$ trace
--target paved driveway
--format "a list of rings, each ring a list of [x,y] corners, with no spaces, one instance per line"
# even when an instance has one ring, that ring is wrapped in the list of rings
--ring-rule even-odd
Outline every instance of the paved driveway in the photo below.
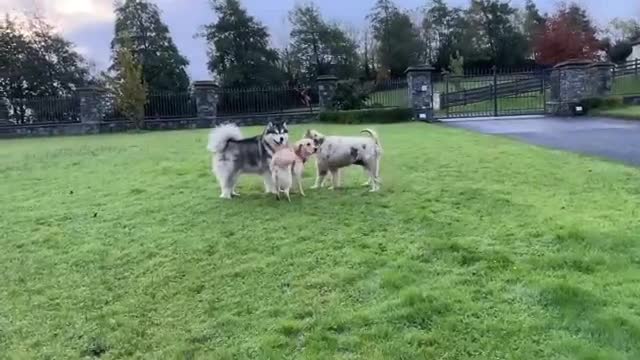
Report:
[[[628,121],[594,117],[565,118],[543,117],[529,117],[527,118],[503,118],[457,120],[444,122],[448,126],[463,128],[483,133],[502,135],[521,140],[528,143],[585,154],[599,156],[626,163],[640,166],[640,121]]]

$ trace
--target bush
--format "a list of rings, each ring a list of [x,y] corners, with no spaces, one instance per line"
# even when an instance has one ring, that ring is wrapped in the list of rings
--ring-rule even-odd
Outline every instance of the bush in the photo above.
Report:
[[[340,81],[337,85],[332,101],[332,108],[338,110],[355,110],[364,108],[369,97],[370,89],[354,80],[348,80],[346,81]]]
[[[579,104],[584,107],[586,111],[601,109],[607,109],[612,108],[619,107],[623,106],[623,97],[608,97],[606,98],[590,98],[584,100]]]
[[[413,115],[412,109],[402,108],[392,108],[390,109],[379,109],[357,110],[347,111],[325,112],[319,114],[318,121],[326,123],[347,124],[378,123],[394,123],[410,121]]]

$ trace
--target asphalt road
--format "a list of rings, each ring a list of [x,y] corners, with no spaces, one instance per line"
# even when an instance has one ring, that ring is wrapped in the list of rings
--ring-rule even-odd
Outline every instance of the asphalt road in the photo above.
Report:
[[[633,165],[640,166],[640,121],[629,121],[595,117],[560,118],[550,117],[525,117],[521,118],[500,118],[468,119],[449,121],[444,122],[448,126],[462,128],[483,133],[501,135],[517,139],[532,144],[584,154],[602,157]]]

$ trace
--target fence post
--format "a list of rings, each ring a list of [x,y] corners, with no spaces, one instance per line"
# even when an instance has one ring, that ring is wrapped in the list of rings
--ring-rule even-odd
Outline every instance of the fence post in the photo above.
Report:
[[[449,118],[450,116],[449,95],[449,73],[445,71],[444,75],[445,79],[445,94],[443,98],[444,100],[441,105],[446,107],[446,117]]]
[[[8,102],[6,98],[4,98],[0,97],[0,125],[4,124],[9,123],[9,115]]]
[[[196,81],[193,85],[198,118],[210,120],[212,126],[214,125],[217,115],[218,95],[219,89],[217,84],[212,81]]]
[[[542,70],[541,71],[541,88],[543,103],[543,114],[547,115],[546,114],[547,112],[547,108],[546,89],[546,78],[545,80],[546,74],[544,69]]]
[[[76,89],[76,92],[80,100],[80,119],[81,123],[90,124],[97,124],[103,121],[102,102],[102,98],[106,92],[104,89],[97,87],[84,87]]]
[[[435,116],[433,108],[433,90],[432,73],[434,69],[433,67],[426,65],[418,66],[409,67],[406,71],[408,87],[408,93],[410,101],[410,105],[414,112],[414,119],[422,121],[430,121],[434,120]]]
[[[497,117],[498,115],[498,95],[497,88],[498,82],[497,71],[497,67],[495,64],[493,67],[493,88],[494,112],[494,116]]]
[[[317,81],[319,94],[319,103],[321,111],[326,111],[331,110],[333,106],[332,104],[333,100],[336,90],[337,86],[338,78],[332,75],[325,75],[317,77]]]
[[[639,71],[639,63],[640,59],[636,58],[634,62],[634,72],[636,77],[638,77]]]

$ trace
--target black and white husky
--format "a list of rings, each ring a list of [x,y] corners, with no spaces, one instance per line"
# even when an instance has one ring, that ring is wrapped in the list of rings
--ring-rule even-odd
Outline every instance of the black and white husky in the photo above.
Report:
[[[227,124],[216,127],[211,131],[207,148],[212,154],[212,170],[216,177],[221,189],[221,198],[229,199],[234,195],[238,195],[235,191],[235,187],[240,174],[245,173],[263,175],[266,193],[276,193],[270,170],[270,164],[272,156],[276,148],[288,144],[288,129],[286,123],[274,123],[270,122],[261,135],[249,138],[244,138],[239,128],[233,124]]]

